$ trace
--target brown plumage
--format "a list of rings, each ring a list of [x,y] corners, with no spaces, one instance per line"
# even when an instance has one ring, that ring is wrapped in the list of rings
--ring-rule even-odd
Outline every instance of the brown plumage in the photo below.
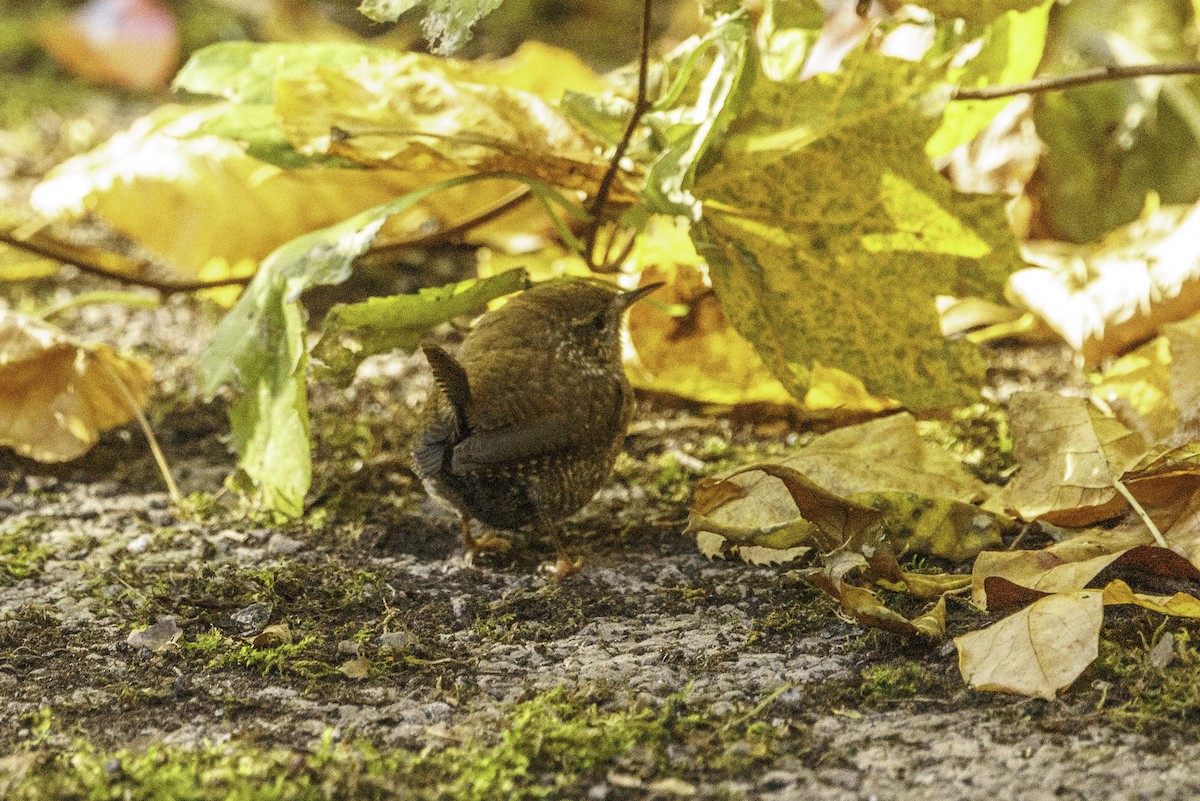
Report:
[[[437,381],[412,448],[416,469],[429,491],[462,513],[469,556],[475,542],[469,537],[469,519],[509,531],[533,525],[553,536],[562,556],[556,524],[582,507],[606,480],[619,453],[634,409],[632,393],[621,363],[620,326],[627,307],[660,284],[653,284],[628,292],[580,280],[562,279],[537,286],[511,299],[504,307],[484,315],[464,340],[455,357],[434,344],[423,347]]]

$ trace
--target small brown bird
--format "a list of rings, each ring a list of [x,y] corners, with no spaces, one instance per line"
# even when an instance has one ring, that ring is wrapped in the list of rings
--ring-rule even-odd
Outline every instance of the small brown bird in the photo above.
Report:
[[[552,537],[559,555],[556,571],[565,576],[580,566],[568,558],[558,535],[558,523],[588,502],[608,476],[621,449],[634,408],[632,391],[621,364],[620,326],[625,310],[634,302],[663,284],[651,284],[626,292],[607,286],[574,279],[561,279],[533,287],[481,318],[464,340],[455,358],[436,345],[423,346],[438,386],[428,401],[412,450],[416,469],[430,493],[462,513],[466,557],[503,541],[496,538],[474,539],[469,532],[472,518],[497,529],[514,530],[532,525]]]

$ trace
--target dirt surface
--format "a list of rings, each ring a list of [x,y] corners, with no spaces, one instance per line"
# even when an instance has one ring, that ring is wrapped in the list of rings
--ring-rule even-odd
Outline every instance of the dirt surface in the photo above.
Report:
[[[707,561],[682,532],[689,489],[697,476],[749,453],[779,451],[797,438],[778,425],[755,426],[645,403],[612,483],[567,527],[571,549],[586,561],[582,573],[560,583],[537,573],[549,545],[518,535],[511,550],[467,567],[459,553],[455,518],[426,500],[406,464],[406,439],[430,380],[422,360],[398,355],[371,362],[349,391],[314,388],[315,480],[311,506],[302,521],[280,525],[252,511],[221,486],[233,468],[222,405],[195,398],[190,371],[216,312],[194,300],[177,298],[152,311],[90,306],[60,320],[70,331],[136,348],[156,360],[159,380],[150,415],[188,504],[173,510],[138,429],[112,431],[84,460],[49,468],[0,452],[0,787],[30,798],[82,797],[89,787],[137,798],[163,797],[160,773],[190,754],[205,754],[189,779],[197,797],[221,797],[241,780],[258,789],[255,797],[736,798],[792,799],[1193,798],[1200,790],[1200,749],[1194,735],[1200,700],[1164,684],[1145,657],[1160,621],[1134,613],[1110,631],[1101,661],[1059,702],[1022,700],[966,691],[958,677],[952,643],[926,645],[843,622],[832,604],[792,571]],[[214,780],[218,766],[281,765],[278,771]],[[979,614],[956,602],[949,616],[955,632],[979,626]],[[1190,687],[1194,664],[1176,662],[1177,675]],[[1188,628],[1170,629],[1186,645]]]

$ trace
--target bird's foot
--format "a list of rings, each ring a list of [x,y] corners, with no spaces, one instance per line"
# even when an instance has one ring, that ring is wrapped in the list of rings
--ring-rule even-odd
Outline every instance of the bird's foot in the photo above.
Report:
[[[578,557],[573,558],[564,550],[559,550],[555,562],[545,562],[539,565],[538,572],[557,581],[563,580],[579,572],[583,565],[583,559]]]
[[[468,532],[464,532],[463,544],[464,550],[464,561],[469,566],[473,566],[477,555],[483,553],[501,553],[510,549],[511,545],[509,540],[490,532],[486,532],[478,538],[473,536]]]

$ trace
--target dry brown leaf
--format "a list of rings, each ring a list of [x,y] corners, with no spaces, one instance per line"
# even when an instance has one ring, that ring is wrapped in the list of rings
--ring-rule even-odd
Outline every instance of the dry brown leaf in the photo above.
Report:
[[[972,579],[970,575],[942,573],[915,573],[904,570],[901,574],[901,579],[895,586],[883,581],[876,582],[887,588],[901,591],[919,598],[935,598],[970,587]]]
[[[1042,519],[1058,525],[1081,526],[1116,516],[1128,503],[1115,487],[1116,480],[1140,458],[1146,447],[1142,438],[1113,419],[1104,416],[1085,399],[1046,393],[1017,393],[1011,398],[1009,411],[1015,456],[1020,468],[1010,483],[985,504],[985,508],[1012,513],[1026,520]]]
[[[1159,546],[1139,543],[1130,545],[1131,539],[1150,540],[1149,533],[1114,534],[1105,532],[1081,545],[1070,541],[1035,551],[983,552],[976,561],[972,575],[972,599],[979,605],[994,611],[994,600],[988,592],[989,582],[997,578],[1040,593],[1069,592],[1084,589],[1103,571],[1111,566],[1133,574],[1200,583],[1200,571],[1183,555]]]
[[[0,446],[10,447],[22,455],[43,462],[67,461],[84,454],[98,441],[100,432],[125,424],[136,417],[130,401],[144,408],[151,378],[151,366],[142,360],[123,357],[107,345],[81,343],[52,325],[38,319],[0,310]]]
[[[991,613],[1006,615],[1026,607],[1035,601],[1052,594],[1022,586],[1002,577],[991,576],[984,579],[982,586],[984,594],[987,600],[987,608]]]
[[[1105,402],[1123,419],[1131,418],[1130,425],[1141,431],[1149,442],[1177,441],[1183,436],[1200,429],[1196,424],[1200,417],[1200,316],[1162,326],[1163,335],[1120,357],[1101,373],[1094,395]]]
[[[959,669],[967,684],[973,688],[1053,699],[1058,691],[1070,685],[1098,655],[1099,630],[1103,619],[1103,593],[1097,589],[1050,595],[984,629],[963,635],[955,639],[959,654]]]
[[[1164,528],[1163,533],[1171,548],[1185,557],[1195,566],[1200,567],[1200,491],[1192,494],[1174,524],[1169,527]]]
[[[757,471],[780,480],[787,489],[801,516],[816,525],[832,542],[842,545],[855,552],[862,552],[862,545],[877,542],[882,516],[876,509],[854,502],[828,491],[798,471],[788,466],[763,463],[742,469],[735,474]]]
[[[968,560],[985,547],[996,547],[1009,520],[964,502],[982,494],[982,483],[970,476],[952,456],[921,441],[912,415],[900,414],[825,434],[798,453],[778,463],[762,463],[738,469],[722,479],[704,479],[698,483],[688,533],[705,532],[723,539],[706,538],[702,548],[706,554],[730,553],[733,546],[764,546],[779,551],[812,545],[826,551],[840,547],[864,553],[879,546],[882,525],[897,551],[915,550],[954,560]],[[807,468],[822,475],[821,481],[806,473]]]
[[[810,580],[840,602],[843,613],[852,620],[867,627],[885,630],[904,635],[917,635],[934,639],[939,639],[945,636],[945,601],[943,596],[926,612],[912,620],[887,607],[872,590],[831,578],[828,569],[811,574]]]
[[[1154,336],[1164,324],[1186,318],[1200,310],[1200,253],[1194,245],[1200,238],[1200,207],[1164,207],[1115,232],[1096,245],[1076,246],[1059,243],[1037,243],[1024,246],[1023,256],[1037,267],[1016,272],[1009,279],[1008,294],[1011,300],[1038,314],[1092,365]]]
[[[1200,317],[1194,317],[1184,321],[1164,326],[1163,331],[1170,344],[1171,362],[1171,395],[1173,403],[1180,413],[1180,422],[1184,424],[1193,423],[1200,419]]]
[[[975,563],[972,575],[972,592],[974,602],[994,612],[993,601],[987,594],[985,584],[989,579],[1000,578],[1024,588],[1048,594],[1081,590],[1104,569],[1117,560],[1125,551],[1121,551],[1078,561],[1067,561],[1048,549],[1035,551],[989,552],[981,553]]]

